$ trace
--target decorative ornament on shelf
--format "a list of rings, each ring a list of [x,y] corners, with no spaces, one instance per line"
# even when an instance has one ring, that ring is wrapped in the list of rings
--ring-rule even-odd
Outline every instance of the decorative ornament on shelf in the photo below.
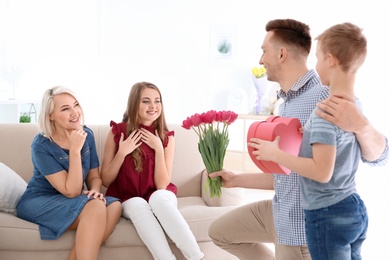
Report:
[[[222,170],[224,159],[229,142],[228,126],[238,118],[238,114],[231,111],[219,111],[211,110],[200,114],[196,113],[183,121],[182,127],[188,130],[193,129],[199,137],[198,148],[206,168],[208,174]],[[208,177],[206,184],[206,188],[209,188],[210,197],[220,197],[222,193],[222,185],[223,183],[220,177],[212,178]]]
[[[262,114],[270,114],[265,111],[263,99],[266,92],[267,88],[268,81],[266,75],[266,71],[265,67],[261,65],[262,66],[257,66],[252,69],[252,78],[256,89],[257,95],[255,106],[255,114],[259,115]]]

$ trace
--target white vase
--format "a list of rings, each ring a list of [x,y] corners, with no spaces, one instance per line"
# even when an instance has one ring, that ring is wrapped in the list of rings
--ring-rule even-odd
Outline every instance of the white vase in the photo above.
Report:
[[[257,94],[255,106],[255,114],[259,115],[260,114],[265,114],[264,107],[264,103],[263,99],[267,89],[268,81],[266,77],[258,78],[252,75],[253,79],[253,83],[254,83]]]

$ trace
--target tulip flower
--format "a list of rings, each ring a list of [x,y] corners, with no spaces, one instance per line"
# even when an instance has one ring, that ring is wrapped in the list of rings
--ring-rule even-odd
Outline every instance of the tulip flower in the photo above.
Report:
[[[237,119],[238,115],[231,111],[218,111],[212,110],[200,114],[194,114],[183,121],[182,127],[188,130],[193,129],[199,137],[198,149],[201,155],[204,164],[209,175],[212,172],[223,170],[223,162],[229,142],[228,126]],[[206,186],[209,188],[211,197],[220,197],[222,192],[221,188],[223,183],[220,177],[212,178],[208,176]]]

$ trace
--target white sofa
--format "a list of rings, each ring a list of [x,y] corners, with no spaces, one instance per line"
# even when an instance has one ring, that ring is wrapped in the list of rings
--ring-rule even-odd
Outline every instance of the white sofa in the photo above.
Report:
[[[204,188],[205,175],[204,166],[197,148],[198,136],[191,130],[186,130],[178,124],[172,124],[168,127],[175,132],[176,146],[172,182],[178,186],[178,207],[192,230],[201,249],[205,254],[207,260],[228,260],[237,258],[215,246],[208,235],[208,229],[211,222],[216,218],[243,203],[243,191],[239,189],[223,189],[222,198],[210,198]],[[37,225],[18,218],[14,213],[4,212],[4,209],[0,208],[0,260],[7,260],[46,260],[66,259],[74,241],[74,231],[67,231],[58,240],[50,241],[44,241],[40,239],[39,232]],[[6,179],[4,167],[0,169],[0,200],[7,200],[7,193],[15,196],[16,190],[23,191],[24,187],[15,181],[9,181],[9,176],[19,178],[18,175],[23,178],[23,182],[28,182],[32,175],[32,167],[30,146],[33,138],[38,132],[37,124],[22,124],[18,123],[6,124],[2,123],[0,127],[0,162],[18,174],[7,172],[8,176]],[[147,248],[140,239],[131,221],[121,218],[115,230],[102,247],[99,254],[99,259],[108,259],[112,260],[131,259],[144,260],[153,259]],[[110,128],[106,125],[88,125],[94,132],[99,158],[101,158],[106,135]],[[178,259],[185,259],[181,253],[170,240],[172,250]],[[0,205],[4,205],[4,201],[0,201]]]

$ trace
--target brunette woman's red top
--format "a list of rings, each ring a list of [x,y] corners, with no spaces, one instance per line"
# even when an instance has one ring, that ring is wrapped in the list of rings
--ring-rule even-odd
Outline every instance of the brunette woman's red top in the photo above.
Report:
[[[154,181],[155,155],[155,151],[146,144],[142,143],[140,147],[143,151],[142,155],[143,167],[142,172],[136,172],[135,167],[134,158],[130,154],[126,156],[117,176],[117,178],[111,183],[106,192],[106,196],[110,196],[118,198],[123,202],[133,197],[141,197],[148,201],[152,193],[157,190]],[[124,141],[127,137],[126,131],[127,129],[127,123],[116,123],[112,121],[110,123],[114,137],[114,141],[116,145],[116,152],[118,151],[120,138],[122,132],[124,135]],[[165,139],[163,143],[163,148],[167,147],[169,141],[168,136],[174,136],[174,131],[165,132]],[[177,188],[174,184],[170,183],[166,189],[171,191],[177,195]],[[142,128],[146,129],[155,135],[155,126],[147,126],[141,125]]]

